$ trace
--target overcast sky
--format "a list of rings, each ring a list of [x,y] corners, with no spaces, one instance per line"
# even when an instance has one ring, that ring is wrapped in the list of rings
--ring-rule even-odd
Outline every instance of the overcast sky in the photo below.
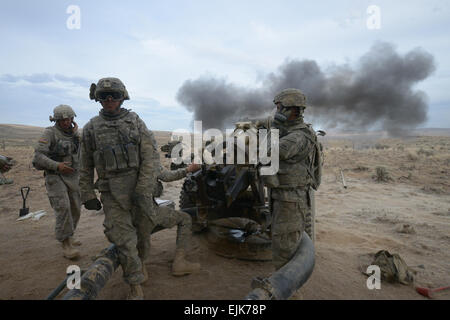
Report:
[[[378,40],[393,43],[401,54],[418,47],[433,55],[436,63],[436,71],[416,87],[427,94],[429,103],[428,120],[422,127],[450,127],[450,2],[445,0],[411,1],[350,1],[210,1],[110,1],[2,0],[0,10],[0,35],[3,43],[0,52],[0,123],[8,123],[49,126],[48,117],[57,104],[68,104],[74,107],[79,125],[83,126],[90,118],[98,114],[101,105],[89,100],[89,85],[102,77],[111,76],[119,77],[126,85],[131,98],[124,106],[137,112],[150,128],[156,130],[171,130],[190,127],[192,116],[176,99],[177,92],[186,80],[207,76],[220,78],[243,87],[258,88],[263,77],[274,71],[288,59],[313,59],[323,67],[346,63],[353,64]],[[366,11],[371,4],[380,8],[380,29],[369,29],[366,21],[374,16]],[[75,27],[77,20],[70,20],[73,13],[66,13],[71,4],[80,8],[80,29],[70,29],[67,25],[68,18]]]

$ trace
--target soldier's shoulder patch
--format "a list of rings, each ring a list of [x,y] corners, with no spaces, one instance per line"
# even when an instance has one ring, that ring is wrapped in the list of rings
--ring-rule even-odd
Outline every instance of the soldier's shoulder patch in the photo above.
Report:
[[[39,144],[40,143],[48,144],[48,140],[44,138],[42,138],[39,140]]]

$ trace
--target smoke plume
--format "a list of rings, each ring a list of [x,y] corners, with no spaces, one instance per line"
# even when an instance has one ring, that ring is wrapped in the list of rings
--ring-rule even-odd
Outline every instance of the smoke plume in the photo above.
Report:
[[[246,118],[259,118],[270,113],[274,108],[272,101],[277,92],[287,88],[299,88],[307,97],[306,122],[320,121],[326,128],[336,128],[356,130],[364,130],[378,126],[394,135],[401,133],[406,130],[413,129],[427,120],[427,98],[424,92],[414,89],[415,85],[429,76],[435,70],[434,57],[419,47],[403,55],[398,54],[392,44],[380,42],[372,46],[370,50],[360,58],[355,66],[346,65],[335,65],[324,70],[313,60],[290,60],[281,65],[276,72],[268,74],[263,78],[261,87],[252,89],[240,87],[217,78],[203,77],[196,80],[187,80],[178,91],[177,98],[188,110],[194,112],[194,120],[203,120],[203,129],[230,127],[234,121]]]

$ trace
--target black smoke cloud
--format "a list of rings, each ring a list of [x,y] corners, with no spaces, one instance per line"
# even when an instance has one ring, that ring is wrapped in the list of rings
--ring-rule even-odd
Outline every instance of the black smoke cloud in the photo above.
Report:
[[[223,128],[231,126],[234,121],[246,118],[259,118],[269,114],[274,108],[272,101],[276,93],[287,88],[298,88],[306,94],[308,107],[306,113],[307,122],[320,121],[327,128],[336,128],[356,130],[364,130],[378,126],[394,135],[415,128],[427,120],[427,98],[424,92],[414,89],[415,85],[432,74],[435,69],[434,57],[418,47],[403,55],[396,52],[393,44],[380,42],[373,45],[369,51],[359,59],[355,66],[346,65],[335,65],[324,70],[313,60],[288,60],[278,68],[277,72],[271,73],[263,77],[260,88],[245,88],[234,85],[224,80],[210,77],[202,77],[196,80],[187,80],[178,91],[177,96],[178,101],[194,114],[194,120],[203,120],[203,128]]]

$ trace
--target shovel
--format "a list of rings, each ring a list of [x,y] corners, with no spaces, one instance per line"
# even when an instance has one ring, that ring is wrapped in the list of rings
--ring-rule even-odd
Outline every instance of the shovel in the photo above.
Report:
[[[433,298],[432,295],[435,292],[441,291],[450,288],[450,286],[444,286],[446,287],[434,288],[434,289],[422,287],[416,287],[416,291],[420,294],[424,296],[429,298]]]
[[[21,188],[21,193],[23,200],[23,207],[24,208],[20,209],[19,216],[21,217],[27,215],[29,212],[29,208],[26,207],[26,201],[28,194],[30,190],[30,187],[26,186]],[[24,190],[26,190],[26,192],[24,195]]]

